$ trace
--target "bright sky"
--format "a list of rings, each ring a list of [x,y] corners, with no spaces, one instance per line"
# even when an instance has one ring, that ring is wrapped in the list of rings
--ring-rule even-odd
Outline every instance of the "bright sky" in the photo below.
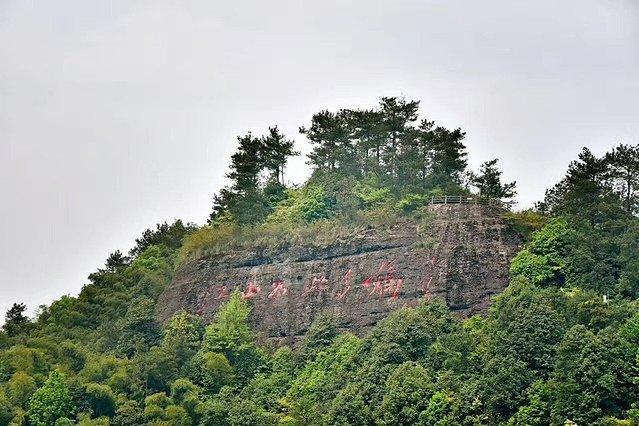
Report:
[[[15,301],[25,301],[31,310],[64,294],[75,294],[114,249],[128,250],[142,231],[160,221],[180,218],[202,224],[210,211],[212,194],[222,186],[236,136],[249,130],[259,134],[275,123],[297,142],[299,150],[309,152],[306,143],[296,130],[322,108],[373,106],[381,95],[401,95],[421,101],[421,114],[446,126],[466,129],[471,167],[498,156],[506,179],[518,181],[520,206],[528,206],[542,197],[544,189],[556,182],[583,145],[600,154],[620,142],[639,143],[639,4],[636,0],[438,1],[417,0],[225,1],[71,1],[1,0],[0,15],[0,316]],[[292,162],[287,176],[298,183],[308,174],[303,157]]]

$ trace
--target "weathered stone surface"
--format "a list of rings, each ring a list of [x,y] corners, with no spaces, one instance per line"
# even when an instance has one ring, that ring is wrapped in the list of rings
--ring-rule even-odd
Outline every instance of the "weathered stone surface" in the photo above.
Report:
[[[267,253],[242,251],[232,252],[213,258],[203,258],[188,263],[177,272],[173,281],[161,296],[157,310],[157,317],[163,322],[180,309],[201,315],[209,322],[218,308],[234,289],[239,289],[254,306],[252,320],[264,337],[294,341],[305,332],[315,316],[322,312],[332,312],[340,318],[342,326],[360,335],[393,310],[403,306],[414,306],[423,298],[442,298],[452,310],[464,316],[485,312],[492,296],[502,291],[508,285],[508,264],[522,243],[521,237],[500,219],[500,212],[485,206],[467,205],[435,205],[430,207],[434,218],[426,224],[405,219],[386,231],[364,230],[348,241],[337,241],[329,247],[319,250],[301,246]]]

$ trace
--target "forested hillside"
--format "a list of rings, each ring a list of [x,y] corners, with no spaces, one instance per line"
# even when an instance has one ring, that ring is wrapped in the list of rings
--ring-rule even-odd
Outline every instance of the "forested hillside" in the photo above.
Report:
[[[263,136],[241,135],[228,175],[230,184],[216,195],[208,224],[164,223],[146,231],[127,254],[115,250],[76,297],[65,296],[40,310],[33,320],[24,316],[28,295],[9,310],[0,337],[0,425],[413,425],[639,425],[639,146],[620,145],[599,158],[585,148],[569,166],[564,176],[531,211],[503,212],[503,218],[527,238],[525,247],[511,260],[509,287],[494,299],[488,314],[462,319],[437,298],[394,311],[362,337],[340,329],[338,317],[319,315],[296,347],[263,343],[250,326],[252,304],[234,291],[206,327],[199,316],[179,311],[162,326],[156,319],[157,300],[179,267],[196,258],[259,245],[273,247],[311,240],[318,247],[337,237],[346,239],[362,227],[386,227],[405,220],[428,224],[427,204],[437,195],[464,195],[509,202],[515,195],[515,183],[502,182],[497,160],[487,162],[477,171],[468,170],[462,129],[449,130],[418,116],[419,103],[398,98],[382,98],[378,106],[369,110],[321,111],[301,131],[314,147],[307,160],[313,174],[303,186],[285,186],[286,159],[297,153],[291,140],[273,126]]]

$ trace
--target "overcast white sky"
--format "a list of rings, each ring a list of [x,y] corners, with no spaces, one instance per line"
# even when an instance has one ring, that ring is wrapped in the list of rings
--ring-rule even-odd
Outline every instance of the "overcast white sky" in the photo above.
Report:
[[[422,114],[446,126],[465,128],[472,167],[498,156],[507,179],[517,180],[520,204],[528,207],[560,177],[583,145],[601,153],[620,142],[639,143],[639,4],[636,0],[436,1],[366,0],[276,1],[54,1],[0,0],[0,317],[13,301],[24,301],[32,309],[65,294],[76,294],[91,273],[116,249],[128,250],[139,233],[158,222],[178,218],[203,224],[210,210],[212,194],[220,188],[237,135],[250,130],[259,133],[274,123],[295,139],[304,153],[309,151],[296,129],[320,109],[374,105],[380,95],[401,95],[421,101]],[[288,177],[299,182],[308,174],[302,158],[290,166]]]

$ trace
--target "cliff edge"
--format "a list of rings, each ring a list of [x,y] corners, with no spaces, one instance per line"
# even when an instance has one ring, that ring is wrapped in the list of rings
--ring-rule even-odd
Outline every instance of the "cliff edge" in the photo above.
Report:
[[[522,237],[501,218],[502,210],[482,205],[431,205],[427,220],[402,219],[385,230],[361,229],[346,241],[337,241],[321,249],[300,245],[267,252],[263,250],[237,250],[193,260],[181,267],[161,296],[156,311],[158,319],[163,322],[182,309],[202,316],[209,323],[219,306],[237,289],[253,305],[252,320],[256,328],[264,337],[294,341],[304,334],[315,317],[322,312],[334,313],[340,320],[341,326],[357,334],[363,333],[391,311],[404,306],[415,306],[421,299],[440,298],[453,310],[464,316],[485,312],[492,296],[501,292],[508,284],[508,264],[522,244]]]

